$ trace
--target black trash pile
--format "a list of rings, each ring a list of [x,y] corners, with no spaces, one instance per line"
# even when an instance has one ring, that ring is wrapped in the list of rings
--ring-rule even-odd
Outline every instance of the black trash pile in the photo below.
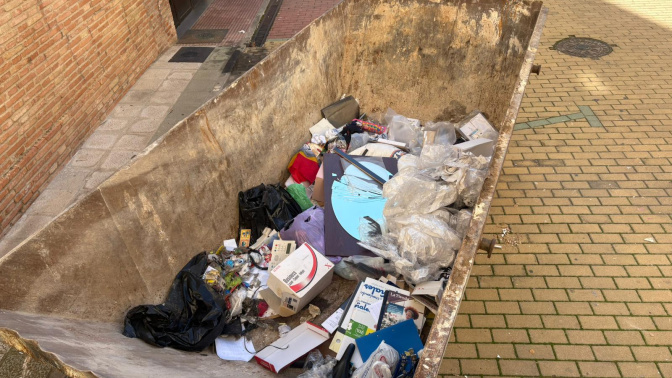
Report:
[[[455,258],[465,236],[499,135],[481,112],[474,111],[459,122],[425,122],[400,115],[389,109],[385,114],[369,117],[359,113],[359,104],[350,96],[321,110],[325,118],[310,128],[311,136],[288,163],[289,178],[283,184],[261,185],[239,193],[239,234],[212,251],[199,253],[177,274],[165,304],[136,306],[127,313],[124,334],[158,346],[198,352],[214,344],[217,355],[224,360],[250,361],[253,357],[259,364],[276,373],[288,367],[304,368],[299,377],[412,377]],[[334,283],[353,281],[347,293],[334,289]],[[255,331],[267,336],[265,342],[251,340]],[[324,355],[316,349],[329,341],[329,352]],[[327,292],[341,296],[327,298]]]

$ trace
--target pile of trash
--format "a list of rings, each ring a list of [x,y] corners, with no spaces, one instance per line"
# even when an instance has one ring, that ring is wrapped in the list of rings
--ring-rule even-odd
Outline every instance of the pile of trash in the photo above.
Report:
[[[276,373],[288,367],[303,369],[299,377],[412,377],[424,347],[423,343],[472,217],[471,211],[480,195],[498,134],[482,113],[474,111],[459,122],[423,122],[396,113],[390,109],[380,117],[361,115],[357,101],[349,96],[321,110],[325,118],[310,128],[311,137],[288,162],[289,179],[279,184],[262,184],[239,193],[239,234],[211,251],[199,253],[176,275],[165,304],[136,306],[127,313],[123,333],[129,337],[137,337],[153,345],[199,352],[213,345],[218,356],[226,360],[250,361],[253,357],[259,364]],[[328,353],[324,355],[316,348],[330,340]],[[345,296],[341,285],[349,285]]]

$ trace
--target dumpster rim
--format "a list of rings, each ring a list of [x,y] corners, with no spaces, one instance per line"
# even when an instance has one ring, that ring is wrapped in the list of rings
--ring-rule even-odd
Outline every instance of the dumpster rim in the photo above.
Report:
[[[456,258],[453,269],[443,293],[439,308],[429,334],[421,357],[418,364],[414,378],[436,377],[439,371],[468,281],[473,267],[480,240],[504,161],[515,123],[524,94],[525,89],[529,81],[530,72],[540,43],[543,27],[546,21],[549,10],[542,3],[520,72],[505,118],[502,125],[490,168],[477,203],[474,207],[474,214],[465,238]]]

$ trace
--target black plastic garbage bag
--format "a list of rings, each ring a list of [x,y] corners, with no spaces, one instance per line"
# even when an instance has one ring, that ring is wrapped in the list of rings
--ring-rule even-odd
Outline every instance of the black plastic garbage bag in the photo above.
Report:
[[[174,280],[167,299],[165,303],[160,305],[143,305],[132,308],[126,315],[123,334],[128,337],[141,339],[148,343],[161,347],[169,347],[189,351],[200,351],[211,345],[227,326],[226,322],[229,314],[223,297],[213,292],[201,278],[208,264],[206,253],[202,252],[191,259],[177,275]]]
[[[286,190],[281,185],[266,185],[262,184],[243,192],[239,192],[238,196],[239,200],[239,229],[251,229],[251,240],[253,244],[262,234],[265,226],[275,230],[281,230],[287,222],[293,219],[302,212],[301,208]]]

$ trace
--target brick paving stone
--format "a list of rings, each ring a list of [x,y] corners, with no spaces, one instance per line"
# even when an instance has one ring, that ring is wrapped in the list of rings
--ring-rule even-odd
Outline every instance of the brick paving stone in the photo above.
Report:
[[[562,361],[539,361],[538,364],[540,370],[541,376],[566,377],[580,377],[580,373],[577,366],[576,362]]]
[[[523,359],[533,359],[537,360],[542,359],[549,359],[551,360],[556,359],[551,345],[527,344],[519,344],[515,346],[517,357]]]
[[[254,20],[259,12],[264,1],[262,0],[214,0],[208,7],[195,24],[193,25],[192,29],[227,29],[229,30],[224,40],[221,45],[232,46],[237,44],[247,37],[249,38],[254,30],[250,30]],[[241,29],[247,33],[240,33]]]
[[[512,360],[500,360],[499,363],[500,368],[503,375],[519,376],[539,376],[539,371],[536,362],[532,361]]]
[[[482,375],[486,374],[491,375],[499,375],[499,370],[496,359],[482,359],[474,360],[464,359],[460,360],[461,374],[464,375]]]
[[[477,344],[478,354],[479,358],[495,358],[516,359],[516,353],[513,345],[509,344],[481,344]]]
[[[672,361],[672,355],[668,347],[653,347],[635,346],[631,348],[633,353],[637,361]]]
[[[661,377],[660,371],[657,366],[653,363],[646,363],[622,362],[617,364],[619,368],[623,377]]]
[[[283,0],[282,5],[277,15],[268,37],[270,39],[283,39],[290,38],[315,19],[334,6],[338,4],[341,0]]]
[[[590,346],[574,345],[555,345],[553,346],[557,360],[572,360],[576,361],[581,360],[595,360],[593,352]]]
[[[581,372],[581,376],[586,377],[621,377],[616,364],[607,362],[578,362],[578,365]]]
[[[460,375],[460,367],[459,360],[457,359],[443,359],[439,370],[439,374],[445,374],[449,375],[454,376]]]
[[[658,367],[660,372],[664,378],[668,378],[672,377],[672,363],[658,363]]]
[[[633,355],[629,347],[625,346],[593,346],[593,351],[595,356],[598,361],[633,361],[634,359]]]

